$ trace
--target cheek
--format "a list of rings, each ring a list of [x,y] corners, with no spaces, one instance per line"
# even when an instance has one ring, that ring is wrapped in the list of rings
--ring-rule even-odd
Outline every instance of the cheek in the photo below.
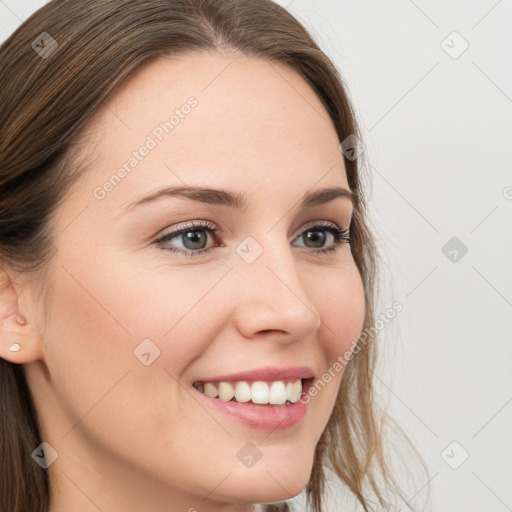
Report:
[[[113,265],[109,272],[98,266],[84,270],[68,263],[65,270],[57,270],[53,277],[56,291],[48,308],[52,311],[45,337],[46,355],[54,398],[52,409],[52,421],[58,436],[71,435],[62,442],[71,441],[75,436],[85,435],[94,447],[133,463],[133,457],[143,466],[145,459],[144,453],[155,452],[160,445],[155,439],[178,445],[188,442],[193,446],[199,443],[188,438],[190,426],[198,417],[191,417],[191,410],[205,423],[210,420],[176,381],[192,360],[204,351],[201,342],[209,339],[208,333],[196,333],[191,340],[190,333],[196,329],[194,321],[200,319],[200,308],[192,307],[207,290],[208,282],[188,294],[178,295],[166,285],[172,280],[150,282],[141,274],[127,280],[126,272]],[[155,456],[154,465],[166,466],[167,458]],[[136,445],[141,449],[127,452],[126,447]],[[154,433],[150,440],[143,435],[146,431]],[[202,325],[208,324],[208,318],[201,318]]]
[[[321,314],[325,336],[324,350],[330,364],[348,350],[352,351],[359,335],[364,327],[365,307],[365,301],[363,283],[354,262],[342,275],[341,279],[332,279],[326,280],[318,301],[318,306]]]
[[[46,360],[50,374],[52,390],[57,396],[63,411],[67,416],[68,428],[87,414],[92,408],[101,403],[102,399],[109,390],[114,390],[117,384],[130,369],[135,367],[133,353],[137,340],[132,334],[122,312],[131,307],[131,300],[119,290],[116,298],[105,280],[101,276],[106,275],[93,265],[85,271],[77,265],[73,266],[68,263],[63,268],[58,265],[54,277],[55,291],[49,308],[51,314],[48,328],[45,332]]]
[[[354,350],[358,338],[364,326],[365,310],[365,303],[363,283],[354,261],[344,271],[340,272],[341,278],[337,279],[332,278],[324,280],[324,286],[318,291],[319,295],[316,303],[322,320],[320,340],[322,344],[323,362],[320,375],[315,380],[312,387],[308,393],[322,411],[332,411],[342,380],[345,368]],[[324,418],[325,422],[322,425],[322,429],[328,418]]]
[[[173,377],[178,379],[186,367],[206,350],[208,341],[215,337],[211,311],[201,307],[201,299],[211,290],[222,275],[223,269],[200,276],[191,269],[178,272],[148,270],[140,271],[115,258],[104,258],[93,265],[86,265],[85,260],[71,265],[72,259],[67,259],[63,267],[57,264],[54,276],[55,293],[50,304],[51,317],[45,337],[48,363],[54,386],[72,418],[80,418],[113,386],[121,379],[133,382],[134,392],[130,394],[130,401],[122,400],[126,408],[126,415],[130,415],[134,407],[147,405],[149,401],[143,390],[159,386],[171,393],[178,393],[178,386]]]

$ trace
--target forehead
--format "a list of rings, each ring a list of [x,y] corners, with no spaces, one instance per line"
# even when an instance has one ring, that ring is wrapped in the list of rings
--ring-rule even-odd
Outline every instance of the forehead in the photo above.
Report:
[[[260,59],[218,54],[195,53],[157,59],[136,71],[103,106],[85,132],[89,140],[95,140],[94,162],[86,184],[90,189],[102,184],[123,167],[122,180],[108,196],[120,205],[141,191],[152,189],[159,184],[198,184],[223,186],[234,189],[257,187],[296,189],[301,193],[314,186],[347,186],[344,164],[334,126],[321,102],[310,87],[294,70],[282,65]]]

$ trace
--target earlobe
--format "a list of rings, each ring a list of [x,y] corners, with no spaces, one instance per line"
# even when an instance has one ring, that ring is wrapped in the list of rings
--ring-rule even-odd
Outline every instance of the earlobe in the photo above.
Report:
[[[21,350],[21,344],[17,342],[14,342],[8,349],[12,352],[17,352]],[[20,325],[26,325],[26,320],[23,316],[18,313],[15,318],[15,321]]]
[[[38,337],[36,332],[31,324],[24,315],[19,312],[18,307],[18,294],[9,273],[4,266],[0,265],[0,357],[11,362],[20,364],[34,361],[42,358],[42,354]]]

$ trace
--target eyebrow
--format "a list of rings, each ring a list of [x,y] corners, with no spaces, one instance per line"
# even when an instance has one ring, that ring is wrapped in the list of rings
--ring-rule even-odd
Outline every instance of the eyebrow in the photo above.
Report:
[[[187,199],[213,205],[218,205],[240,210],[245,210],[248,205],[247,197],[243,193],[235,192],[220,189],[200,187],[187,185],[185,186],[171,186],[160,189],[147,196],[128,205],[123,211],[130,211],[142,205],[150,203],[164,197],[183,197]],[[316,190],[305,194],[300,204],[300,208],[311,208],[331,201],[338,198],[348,198],[354,206],[355,200],[354,193],[342,187],[330,187]]]

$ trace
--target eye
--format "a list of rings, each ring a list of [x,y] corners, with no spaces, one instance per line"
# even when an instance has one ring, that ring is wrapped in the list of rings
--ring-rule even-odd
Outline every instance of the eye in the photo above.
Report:
[[[189,223],[182,227],[166,234],[160,238],[154,243],[161,244],[165,244],[164,249],[173,252],[181,253],[190,257],[202,254],[210,250],[203,248],[208,236],[202,233],[203,232],[219,235],[220,231],[215,225],[207,221],[201,221],[203,222]],[[176,238],[181,238],[181,240],[185,245],[185,250],[168,247],[166,243]]]
[[[191,222],[180,228],[172,231],[164,235],[153,243],[162,245],[164,249],[169,251],[183,254],[185,256],[192,257],[206,254],[210,249],[205,247],[208,237],[205,233],[210,233],[219,237],[221,230],[211,223],[207,221]],[[341,230],[337,225],[330,223],[320,224],[303,230],[297,238],[305,237],[308,242],[313,244],[313,248],[309,247],[313,253],[335,253],[344,242],[350,244],[350,237],[349,230]],[[173,247],[167,243],[175,239],[179,239],[185,245],[184,249]],[[328,240],[330,235],[332,242],[328,248],[318,249],[319,247],[323,247]]]
[[[344,242],[350,244],[351,239],[350,238],[349,230],[342,230],[335,224],[327,223],[329,224],[319,224],[306,229],[300,234],[298,238],[306,236],[306,239],[317,247],[321,247],[325,244],[327,237],[323,233],[327,232],[332,238],[334,242],[330,247],[314,251],[312,252],[321,253],[333,253],[337,251]]]

